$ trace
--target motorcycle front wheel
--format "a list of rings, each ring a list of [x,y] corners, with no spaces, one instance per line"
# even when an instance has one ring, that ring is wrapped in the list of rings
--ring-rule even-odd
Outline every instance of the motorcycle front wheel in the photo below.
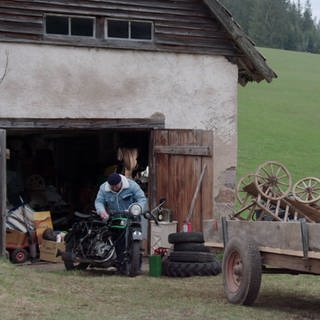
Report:
[[[85,263],[75,262],[71,260],[64,260],[64,264],[67,271],[78,270],[86,270],[89,265],[89,263]],[[74,239],[70,239],[66,244],[66,252],[72,254],[75,242],[75,240]]]
[[[133,241],[130,251],[130,255],[129,260],[127,264],[127,275],[131,277],[134,277],[138,275],[140,270],[141,264],[141,242],[139,241]]]

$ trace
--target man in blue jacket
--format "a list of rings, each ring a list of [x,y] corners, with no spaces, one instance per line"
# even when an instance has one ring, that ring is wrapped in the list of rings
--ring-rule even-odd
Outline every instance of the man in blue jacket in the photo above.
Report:
[[[95,207],[98,215],[103,219],[109,219],[109,218],[113,211],[120,211],[127,210],[132,203],[138,203],[142,207],[143,213],[147,208],[147,200],[144,193],[140,187],[135,181],[128,179],[124,176],[113,172],[108,178],[107,181],[100,186],[95,202]],[[114,239],[116,239],[115,244],[117,256],[120,263],[119,268],[120,272],[124,271],[122,262],[124,257],[125,245],[125,240],[121,231],[114,230]]]
[[[120,211],[127,210],[132,203],[137,203],[141,205],[143,212],[147,209],[147,200],[144,193],[140,187],[134,180],[128,179],[124,176],[117,173],[113,173],[108,177],[107,181],[100,186],[95,202],[95,207],[98,215],[103,219],[108,219],[112,211]]]

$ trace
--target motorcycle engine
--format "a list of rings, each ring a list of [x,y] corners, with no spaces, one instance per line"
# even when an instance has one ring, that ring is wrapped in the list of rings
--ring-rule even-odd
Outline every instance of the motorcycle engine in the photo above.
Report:
[[[101,241],[97,241],[92,251],[93,255],[99,257],[103,258],[107,256],[112,248],[113,248],[112,243],[108,242],[110,241],[105,242]]]
[[[90,223],[84,222],[79,224],[74,230],[76,233],[77,241],[76,239],[77,246],[75,249],[75,254],[80,257],[93,260],[100,263],[106,262],[112,258],[115,251],[114,245],[111,239],[111,235],[108,226],[102,226],[98,223]]]

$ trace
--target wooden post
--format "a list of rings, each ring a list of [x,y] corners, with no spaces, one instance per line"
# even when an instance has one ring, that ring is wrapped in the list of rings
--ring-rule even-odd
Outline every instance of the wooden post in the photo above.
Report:
[[[6,232],[6,197],[7,199],[6,192],[6,130],[1,130],[0,128],[0,256],[5,256],[6,246],[6,238],[5,240]]]

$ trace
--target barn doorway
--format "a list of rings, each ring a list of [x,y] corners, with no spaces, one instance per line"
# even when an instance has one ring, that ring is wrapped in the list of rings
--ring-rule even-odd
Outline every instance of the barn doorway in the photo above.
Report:
[[[67,230],[72,224],[72,218],[75,211],[85,212],[94,209],[94,200],[99,186],[114,169],[121,173],[124,165],[118,157],[119,149],[138,150],[137,165],[131,176],[141,185],[149,200],[149,207],[154,208],[162,197],[167,199],[166,206],[172,210],[172,218],[178,222],[178,231],[180,231],[185,218],[189,211],[201,173],[206,166],[206,173],[201,185],[201,189],[196,198],[192,219],[193,231],[202,231],[202,221],[211,218],[213,213],[213,173],[212,132],[200,130],[165,130],[163,120],[153,119],[114,120],[90,119],[73,120],[69,119],[0,119],[0,127],[4,128],[4,144],[10,151],[10,158],[5,161],[7,174],[0,179],[0,190],[7,190],[7,194],[1,193],[2,212],[19,204],[21,195],[23,201],[31,205],[35,211],[46,210],[51,212],[55,230]],[[2,220],[2,252],[4,242],[5,224]],[[3,159],[5,153],[1,152]]]
[[[150,130],[140,129],[95,129],[91,130],[83,129],[13,129],[7,129],[6,146],[10,153],[7,162],[7,203],[8,209],[21,205],[21,199],[36,211],[50,211],[54,227],[58,230],[67,230],[72,222],[72,218],[75,211],[84,212],[94,210],[94,200],[99,187],[106,179],[109,174],[113,172],[123,173],[137,181],[148,196],[148,178],[146,174],[149,160],[149,148]],[[130,152],[137,156],[131,171],[126,169],[126,161],[130,161]]]

